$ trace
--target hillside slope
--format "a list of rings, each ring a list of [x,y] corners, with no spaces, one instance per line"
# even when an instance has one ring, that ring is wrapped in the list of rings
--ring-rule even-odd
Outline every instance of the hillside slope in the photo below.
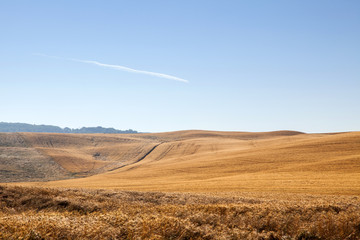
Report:
[[[285,131],[261,133],[194,131],[181,131],[168,133],[125,135],[79,135],[53,134],[22,134],[22,137],[36,149],[52,159],[69,172],[79,176],[87,176],[97,173],[102,173],[90,177],[45,183],[33,183],[29,185],[93,188],[113,188],[133,190],[162,191],[209,192],[250,191],[261,191],[340,194],[360,194],[360,132],[329,134],[304,134],[297,132]]]
[[[43,181],[63,179],[72,178],[72,175],[64,169],[49,156],[43,154],[35,148],[31,147],[20,134],[14,133],[0,133],[0,182],[37,181]]]
[[[141,139],[132,137],[126,134],[117,135],[99,134],[69,134],[47,133],[0,133],[0,182],[29,181],[45,181],[88,176],[108,171],[110,171],[134,162],[141,158],[152,148],[159,142],[155,140]]]

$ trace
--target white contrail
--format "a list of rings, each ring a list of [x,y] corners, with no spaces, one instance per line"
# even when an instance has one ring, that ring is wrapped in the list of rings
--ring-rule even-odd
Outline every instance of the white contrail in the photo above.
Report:
[[[151,72],[150,71],[138,70],[123,66],[119,65],[116,65],[106,64],[95,61],[84,60],[72,59],[72,60],[80,62],[92,64],[100,66],[114,69],[119,70],[126,71],[130,72],[143,74],[160,77],[160,78],[164,78],[172,80],[179,81],[183,82],[188,83],[188,80],[187,80],[173,76],[161,73]]]
[[[141,70],[134,69],[127,67],[119,65],[114,65],[102,63],[95,61],[87,60],[83,60],[67,58],[63,58],[55,56],[51,56],[37,53],[33,55],[36,55],[46,57],[56,58],[58,59],[62,59],[79,62],[91,64],[103,67],[110,68],[118,70],[131,72],[136,73],[149,75],[167,79],[183,82],[188,83],[189,81],[184,79],[166,74],[153,72]]]

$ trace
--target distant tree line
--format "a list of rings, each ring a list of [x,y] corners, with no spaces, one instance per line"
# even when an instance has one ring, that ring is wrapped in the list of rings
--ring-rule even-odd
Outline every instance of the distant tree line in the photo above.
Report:
[[[0,122],[0,132],[34,132],[57,133],[139,133],[136,131],[131,129],[125,130],[119,130],[112,128],[104,128],[100,126],[96,127],[83,127],[79,129],[72,129],[67,127],[63,128],[57,126],[47,125],[37,125],[22,123],[12,123]]]

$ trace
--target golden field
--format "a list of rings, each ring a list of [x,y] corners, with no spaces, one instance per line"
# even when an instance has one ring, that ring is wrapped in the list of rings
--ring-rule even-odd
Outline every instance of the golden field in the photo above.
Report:
[[[360,195],[360,132],[328,134],[305,134],[287,131],[260,133],[193,131],[176,132],[152,134],[122,135],[110,135],[100,134],[84,135],[62,134],[21,134],[24,141],[33,149],[48,157],[62,168],[67,173],[62,176],[72,176],[70,180],[25,184],[33,186],[84,188],[101,188],[148,191],[191,192],[280,192],[305,193]],[[73,177],[91,176],[84,178]]]
[[[194,130],[164,133],[134,134],[64,134],[24,133],[0,134],[0,185],[0,239],[360,239],[360,132],[312,134],[290,131],[267,132],[261,133],[198,131]]]

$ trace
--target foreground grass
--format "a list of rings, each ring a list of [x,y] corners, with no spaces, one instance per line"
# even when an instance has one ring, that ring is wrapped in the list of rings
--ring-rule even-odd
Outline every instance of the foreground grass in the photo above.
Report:
[[[58,189],[32,188],[0,186],[0,239],[350,239],[360,239],[360,197],[265,194],[231,194],[220,196],[174,193],[150,193],[126,191]]]

